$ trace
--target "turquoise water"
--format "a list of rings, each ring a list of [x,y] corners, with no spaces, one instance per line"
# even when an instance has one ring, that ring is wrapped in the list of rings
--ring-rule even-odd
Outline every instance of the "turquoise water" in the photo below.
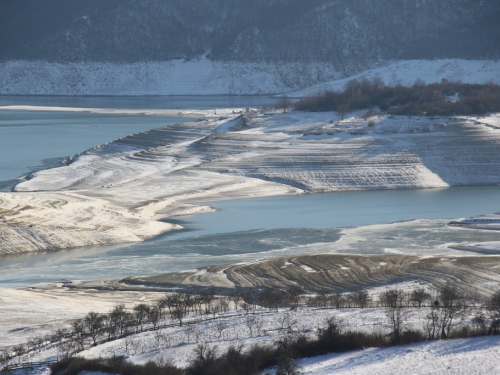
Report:
[[[358,226],[421,219],[448,219],[473,216],[481,214],[500,211],[500,186],[472,186],[441,189],[398,190],[360,191],[321,194],[311,194],[299,196],[287,196],[220,202],[213,203],[219,212],[189,217],[182,225],[194,231],[168,235],[173,240],[195,235],[202,235],[261,229],[296,228],[334,228]]]
[[[86,150],[97,145],[111,141],[126,135],[190,120],[184,117],[121,115],[104,115],[88,113],[54,112],[20,111],[0,111],[0,181],[9,181],[33,171],[58,166],[64,158]]]
[[[64,158],[86,150],[97,145],[111,141],[126,135],[190,120],[186,117],[146,115],[117,115],[73,112],[0,110],[0,190],[9,190],[17,181],[15,179],[34,171],[59,166]],[[190,97],[54,97],[48,96],[22,97],[0,96],[0,106],[33,106],[122,109],[206,109],[223,107],[236,108],[248,106],[259,107],[273,104],[277,100],[269,97],[244,97],[228,96]]]
[[[151,96],[133,97],[83,96],[0,96],[0,106],[17,105],[45,106],[54,107],[100,108],[133,109],[203,109],[226,108],[266,107],[275,105],[278,102],[276,98],[265,96],[238,96],[214,95],[212,96]]]

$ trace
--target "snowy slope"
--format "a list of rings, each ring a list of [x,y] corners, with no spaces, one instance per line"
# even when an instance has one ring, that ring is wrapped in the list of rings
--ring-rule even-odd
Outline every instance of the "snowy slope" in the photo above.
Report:
[[[321,375],[340,374],[359,375],[366,374],[375,375],[446,374],[483,375],[500,373],[500,336],[428,342],[404,346],[379,349],[372,349],[342,354],[336,354],[313,358],[309,358],[299,361],[304,375]]]
[[[277,312],[259,309],[256,318],[258,322],[251,332],[246,324],[248,315],[244,315],[242,311],[236,316],[231,316],[233,312],[218,315],[215,321],[206,316],[204,321],[191,326],[165,328],[152,332],[145,332],[91,347],[78,354],[86,358],[107,358],[117,355],[126,356],[131,363],[143,364],[149,361],[159,362],[167,360],[180,367],[186,367],[194,356],[197,345],[203,343],[211,347],[216,347],[218,353],[222,353],[230,346],[241,345],[246,349],[255,344],[263,345],[272,344],[286,336],[288,328],[314,338],[318,327],[325,327],[327,319],[333,317],[339,320],[344,328],[365,332],[377,331],[387,332],[387,319],[384,314],[384,310],[375,308],[338,310],[332,309],[302,308],[296,311],[284,310]],[[399,374],[403,375],[420,374],[498,374],[500,369],[500,336],[435,341],[385,348],[369,348],[358,351],[307,358],[298,361],[304,375],[352,374],[357,375],[369,374],[374,375]],[[428,308],[409,310],[408,321],[408,328],[421,330]],[[38,361],[57,358],[57,348],[49,348],[30,355],[30,360]],[[457,321],[458,325],[469,322],[473,315],[469,314],[464,321]],[[274,369],[268,369],[264,373],[275,374]],[[44,369],[40,369],[37,374],[47,374]]]
[[[332,64],[314,63],[260,63],[216,62],[203,58],[196,60],[174,60],[163,62],[143,62],[126,64],[90,62],[74,63],[53,63],[41,61],[11,61],[0,64],[0,94],[15,95],[43,94],[52,95],[201,95],[228,94],[261,94],[280,93],[307,87],[317,83],[341,77]]]
[[[413,60],[392,62],[354,76],[339,71],[334,64],[316,63],[285,63],[281,62],[263,63],[252,63],[213,61],[204,58],[186,61],[176,60],[161,62],[144,62],[124,64],[99,62],[59,63],[40,61],[11,61],[0,64],[0,94],[7,95],[166,95],[267,94],[290,93],[294,97],[306,96],[326,89],[341,90],[349,79],[364,77],[370,78],[379,76],[388,84],[400,83],[410,85],[419,78],[428,83],[439,81],[443,78],[470,83],[500,82],[500,62],[489,60]]]
[[[397,61],[378,68],[372,69],[347,78],[332,81],[313,86],[304,90],[297,91],[289,94],[292,97],[302,97],[310,95],[326,90],[340,91],[344,89],[346,83],[352,79],[360,79],[364,78],[371,79],[375,77],[381,78],[386,85],[395,85],[399,84],[409,86],[413,84],[417,79],[421,79],[428,84],[438,82],[444,79],[466,83],[483,83],[492,82],[496,84],[500,84],[500,61],[484,60],[467,60],[445,59],[443,60],[419,60]]]

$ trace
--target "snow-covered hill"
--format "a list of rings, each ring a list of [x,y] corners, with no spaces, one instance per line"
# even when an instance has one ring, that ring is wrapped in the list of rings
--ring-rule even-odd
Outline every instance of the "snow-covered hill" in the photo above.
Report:
[[[349,79],[363,77],[380,77],[388,84],[400,83],[411,86],[417,78],[429,83],[439,81],[443,78],[455,81],[459,80],[466,83],[484,83],[489,82],[500,83],[500,62],[491,60],[461,60],[457,59],[396,61],[385,64],[378,63],[378,67],[355,75],[349,75],[357,71],[354,65],[340,73],[333,63],[295,62],[286,63],[278,62],[254,63],[214,61],[204,58],[190,60],[173,60],[165,62],[111,63],[101,62],[58,63],[43,61],[12,61],[0,63],[0,94],[7,95],[163,95],[274,94],[292,92],[291,96],[296,97],[305,96],[327,89],[342,89]]]
[[[442,60],[419,60],[397,61],[387,64],[377,68],[368,70],[356,75],[347,78],[335,80],[310,87],[304,90],[301,90],[288,94],[292,97],[305,97],[325,90],[340,91],[344,89],[346,83],[352,79],[368,79],[379,78],[387,85],[399,85],[409,86],[415,83],[416,80],[422,80],[427,84],[439,82],[443,79],[456,82],[484,84],[490,82],[496,84],[500,84],[500,61],[486,60],[470,60],[444,59]]]
[[[331,64],[315,63],[306,64],[298,63],[261,63],[215,62],[205,58],[194,60],[173,60],[165,62],[113,63],[90,62],[76,63],[54,63],[42,61],[12,61],[0,64],[0,94],[39,95],[43,94],[54,95],[203,95],[226,94],[265,94],[280,93],[304,88],[322,82],[342,77]]]

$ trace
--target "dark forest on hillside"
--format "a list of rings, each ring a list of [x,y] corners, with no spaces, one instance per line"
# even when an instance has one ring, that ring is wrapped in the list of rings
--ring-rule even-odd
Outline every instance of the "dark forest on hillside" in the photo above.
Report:
[[[347,72],[381,60],[400,59],[457,58],[500,58],[500,2],[496,0],[396,0],[167,0],[1,0],[0,5],[0,61],[17,60],[39,60],[63,62],[98,61],[128,62],[143,61],[162,61],[181,58],[190,59],[205,55],[211,60],[263,62],[277,61],[298,62],[318,61],[335,63],[337,71]]]

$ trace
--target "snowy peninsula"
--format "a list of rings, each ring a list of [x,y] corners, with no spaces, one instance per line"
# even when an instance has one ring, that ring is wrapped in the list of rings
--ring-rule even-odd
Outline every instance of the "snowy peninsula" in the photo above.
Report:
[[[179,227],[168,222],[170,217],[213,210],[203,202],[251,197],[356,190],[432,188],[463,185],[500,184],[499,146],[500,138],[500,117],[496,115],[479,118],[442,117],[438,118],[376,115],[365,118],[357,113],[340,121],[335,113],[277,112],[217,110],[217,116],[213,111],[197,113],[203,120],[138,133],[89,150],[73,158],[69,165],[35,173],[31,178],[17,185],[15,192],[0,194],[1,234],[1,253],[16,253],[90,245],[139,241]]]

